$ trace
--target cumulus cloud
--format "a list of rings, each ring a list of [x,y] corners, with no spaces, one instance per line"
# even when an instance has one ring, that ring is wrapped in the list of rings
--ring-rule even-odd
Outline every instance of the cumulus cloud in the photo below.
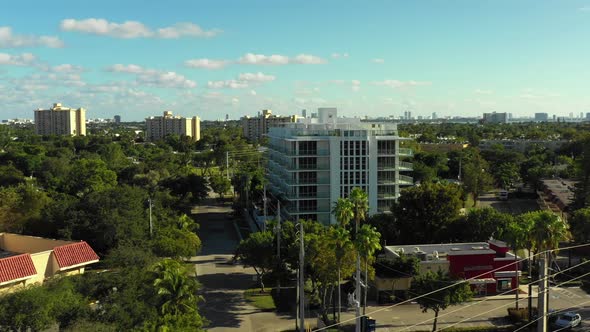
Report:
[[[29,53],[25,53],[18,55],[13,55],[4,53],[0,53],[0,65],[19,66],[29,66],[34,64],[37,58],[33,54]]]
[[[142,23],[137,21],[126,21],[122,23],[109,22],[105,19],[99,18],[91,18],[79,20],[70,18],[62,20],[60,24],[61,30],[66,31],[79,32],[89,34],[99,35],[125,39],[142,38],[151,38],[174,39],[184,37],[212,37],[222,32],[216,29],[210,30],[205,30],[193,23],[187,22],[177,23],[171,26],[153,30]]]
[[[267,75],[260,72],[256,72],[258,73],[243,73],[238,76],[239,81],[254,82],[266,82],[275,80],[276,77],[272,75]]]
[[[12,27],[4,26],[0,28],[0,48],[8,48],[31,47],[43,46],[53,48],[60,48],[64,46],[64,43],[58,37],[52,36],[17,35],[12,33]]]
[[[47,71],[45,72],[64,73],[80,73],[84,71],[84,68],[80,66],[76,65],[68,64],[59,64],[61,65],[49,66],[40,66],[42,70]]]
[[[134,64],[124,65],[120,64],[116,64],[106,69],[107,71],[125,73],[135,74],[137,83],[142,85],[167,88],[196,88],[197,83],[188,79],[184,76],[175,72],[158,70],[145,68]]]
[[[203,58],[201,59],[194,59],[186,60],[185,62],[185,66],[193,68],[200,68],[212,70],[221,69],[225,67],[229,62],[230,61],[222,60],[216,60]]]
[[[409,87],[424,86],[431,85],[431,82],[417,81],[409,80],[411,81],[389,80],[385,80],[381,81],[375,81],[371,83],[374,85],[379,86],[383,86],[393,88],[404,88]]]
[[[385,60],[381,58],[375,58],[371,60],[373,61],[372,62],[377,64],[381,64],[385,63]]]
[[[239,58],[237,62],[241,64],[262,65],[275,65],[298,64],[321,64],[326,62],[325,60],[317,56],[305,54],[300,54],[294,57],[284,56],[286,55],[268,55],[248,53]]]

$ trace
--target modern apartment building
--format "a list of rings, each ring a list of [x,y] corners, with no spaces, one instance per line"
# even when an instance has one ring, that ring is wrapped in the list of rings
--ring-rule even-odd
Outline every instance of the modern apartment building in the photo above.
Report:
[[[289,116],[283,116],[273,115],[271,110],[266,110],[262,110],[262,113],[255,117],[246,116],[241,118],[241,122],[244,136],[250,141],[255,142],[260,140],[269,133],[269,128],[284,125],[282,124],[296,122],[297,118],[297,115]]]
[[[491,113],[484,113],[483,116],[483,123],[507,123],[508,121],[508,114],[506,113],[499,113],[493,112]]]
[[[320,108],[317,117],[300,119],[297,123],[288,123],[281,127],[273,127],[269,129],[269,152],[268,173],[269,187],[272,193],[284,202],[283,214],[292,219],[312,219],[327,225],[336,221],[330,213],[334,203],[338,198],[347,196],[352,188],[359,187],[365,190],[369,197],[369,214],[388,212],[392,203],[398,198],[401,186],[413,185],[413,180],[410,176],[399,174],[412,171],[412,164],[403,160],[412,156],[412,150],[400,148],[400,142],[405,139],[398,136],[396,124],[362,122],[357,118],[338,118],[336,108]]]
[[[149,141],[157,141],[169,135],[190,136],[194,142],[200,140],[200,118],[196,116],[192,118],[187,118],[173,115],[172,111],[165,111],[162,116],[158,116],[146,118],[146,139]]]
[[[70,135],[79,136],[86,135],[86,110],[82,108],[75,109],[64,107],[59,103],[54,103],[52,108],[46,110],[38,109],[34,111],[35,133],[39,135]]]
[[[547,122],[549,118],[548,113],[535,113],[534,118],[536,122]]]

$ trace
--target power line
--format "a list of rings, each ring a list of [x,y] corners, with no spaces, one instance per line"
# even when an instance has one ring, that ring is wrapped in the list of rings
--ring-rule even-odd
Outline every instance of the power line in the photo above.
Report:
[[[466,283],[473,279],[477,279],[490,273],[498,271],[506,266],[503,266],[492,270],[470,278],[459,281],[452,285],[446,286],[425,294],[388,306],[375,310],[367,314],[368,315],[379,312],[408,303],[417,299],[431,295],[439,291],[447,289],[459,284]],[[555,249],[547,250],[543,252],[537,253],[527,258],[523,258],[519,260],[515,260],[514,264],[520,263],[533,257],[538,256],[546,252],[554,252],[554,251],[571,249],[581,247],[590,246],[590,243],[584,244]],[[360,317],[355,317],[333,324],[314,330],[315,331],[320,331],[343,324],[350,321],[355,320]]]

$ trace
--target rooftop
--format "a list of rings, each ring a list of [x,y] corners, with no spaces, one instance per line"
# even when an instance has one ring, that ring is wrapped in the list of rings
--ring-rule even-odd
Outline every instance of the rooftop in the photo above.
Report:
[[[471,243],[460,243],[438,244],[421,244],[413,245],[391,246],[387,246],[386,249],[398,257],[400,252],[407,255],[419,255],[421,254],[437,256],[469,255],[486,254],[494,254],[497,252],[489,248],[489,243],[483,242],[473,242]]]

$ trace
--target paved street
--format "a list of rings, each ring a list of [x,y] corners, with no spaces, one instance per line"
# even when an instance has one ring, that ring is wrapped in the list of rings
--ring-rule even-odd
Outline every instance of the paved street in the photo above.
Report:
[[[495,192],[490,193],[482,194],[479,198],[478,203],[480,207],[491,207],[501,212],[516,215],[532,211],[539,210],[539,207],[535,199],[515,198],[510,198],[509,200],[503,201],[498,200]]]

